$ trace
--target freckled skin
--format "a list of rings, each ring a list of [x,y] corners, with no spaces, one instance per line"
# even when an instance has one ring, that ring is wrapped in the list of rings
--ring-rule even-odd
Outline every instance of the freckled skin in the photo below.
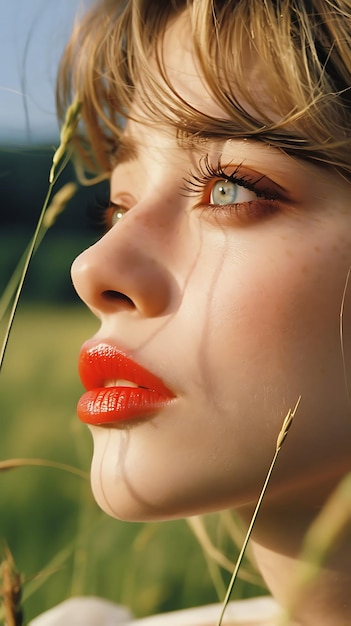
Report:
[[[195,155],[177,143],[174,133],[129,121],[126,133],[138,143],[138,161],[118,166],[112,176],[111,200],[128,197],[130,211],[103,239],[80,256],[73,266],[73,278],[78,292],[103,322],[97,337],[110,337],[162,377],[178,397],[175,404],[134,428],[128,426],[128,446],[124,431],[93,429],[95,448],[93,483],[97,499],[113,516],[138,519],[171,517],[253,502],[257,496],[274,449],[276,438],[287,410],[302,396],[298,419],[271,485],[292,490],[302,475],[317,473],[321,464],[342,471],[351,464],[349,452],[351,429],[340,351],[339,322],[340,306],[351,255],[351,213],[345,209],[349,204],[349,184],[336,174],[284,156],[281,152],[246,141],[234,140],[213,148],[213,161],[240,162],[289,189],[295,200],[291,211],[287,199],[269,219],[258,218],[243,224],[234,218],[229,222],[194,209],[194,199],[181,193]],[[195,69],[190,46],[172,52],[171,75],[177,89],[191,102],[191,98],[199,99],[204,87]],[[166,61],[175,35],[182,37],[176,24],[169,30],[165,45]],[[218,110],[207,94],[203,101],[205,110],[215,115]],[[105,298],[106,293],[123,293],[126,298]],[[124,444],[122,457],[115,453]]]
[[[272,587],[280,591],[291,571],[281,557],[294,559],[307,526],[341,477],[351,469],[351,420],[340,342],[340,314],[351,257],[351,208],[349,184],[336,173],[306,162],[302,163],[270,147],[241,140],[205,145],[213,162],[242,164],[287,189],[287,198],[276,202],[275,214],[240,221],[236,215],[194,208],[194,198],[180,193],[196,155],[179,145],[170,129],[149,127],[130,121],[125,132],[136,141],[139,152],[135,162],[117,165],[111,179],[111,199],[117,203],[127,195],[129,212],[103,238],[74,261],[72,273],[77,292],[102,322],[96,337],[115,342],[161,379],[176,394],[176,401],[147,419],[111,428],[91,427],[94,440],[92,483],[96,500],[109,514],[126,520],[167,519],[235,506],[248,522],[274,452],[277,437],[287,411],[301,398],[297,414],[278,460],[255,532],[258,556]],[[209,95],[197,73],[183,18],[177,19],[167,31],[164,53],[174,86],[189,103],[217,116],[218,106]],[[344,351],[349,356],[351,344],[351,288],[343,301]],[[346,378],[351,379],[351,359],[346,360]],[[327,585],[322,593],[328,598]],[[106,299],[106,292],[116,295]]]

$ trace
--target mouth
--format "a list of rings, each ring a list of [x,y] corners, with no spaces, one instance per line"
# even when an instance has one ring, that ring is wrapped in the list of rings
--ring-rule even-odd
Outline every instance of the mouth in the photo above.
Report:
[[[78,416],[81,421],[92,425],[100,425],[109,424],[143,418],[155,412],[172,401],[175,396],[165,385],[162,380],[134,361],[116,346],[103,342],[88,342],[82,346],[79,357],[79,374],[86,391],[78,402],[77,411]]]

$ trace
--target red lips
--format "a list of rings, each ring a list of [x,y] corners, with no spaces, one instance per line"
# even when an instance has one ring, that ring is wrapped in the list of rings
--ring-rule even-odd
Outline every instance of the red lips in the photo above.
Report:
[[[105,343],[93,343],[89,342],[82,347],[79,358],[79,373],[83,384],[88,391],[79,399],[77,410],[78,416],[81,421],[94,425],[113,423],[142,417],[151,413],[162,406],[169,403],[174,397],[173,393],[166,387],[162,381],[147,370],[136,363],[115,346]],[[128,386],[127,381],[137,386]]]

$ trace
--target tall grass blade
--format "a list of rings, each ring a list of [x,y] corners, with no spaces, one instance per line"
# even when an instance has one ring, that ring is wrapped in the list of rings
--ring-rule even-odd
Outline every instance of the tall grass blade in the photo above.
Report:
[[[69,159],[66,153],[73,137],[79,120],[79,116],[81,105],[79,101],[75,99],[71,106],[68,108],[64,124],[63,124],[60,136],[60,144],[53,157],[52,165],[49,176],[49,186],[32,239],[23,258],[23,265],[20,270],[15,269],[15,277],[11,283],[11,291],[13,290],[18,271],[18,282],[9,316],[7,325],[0,352],[0,374],[2,368],[6,351],[18,304],[30,263],[40,241],[43,225],[45,231],[45,218],[54,186],[59,176]],[[9,306],[8,298],[10,291],[6,295],[6,301],[4,306]],[[52,225],[50,219],[47,224]]]
[[[222,624],[226,608],[229,602],[245,552],[255,523],[263,500],[278,456],[294,418],[301,399],[300,395],[293,410],[289,409],[277,438],[276,449],[262,488],[260,495],[253,514],[241,549],[238,557],[234,571],[231,578],[223,604],[222,610],[216,626],[221,626]]]
[[[38,235],[34,250],[34,254],[40,245],[47,231],[54,223],[59,214],[63,211],[69,201],[77,191],[77,185],[74,183],[67,183],[54,195],[52,201],[48,207],[44,215],[42,227]],[[30,252],[30,246],[28,246],[23,254],[6,286],[0,300],[0,322],[6,313],[21,281],[23,269]]]

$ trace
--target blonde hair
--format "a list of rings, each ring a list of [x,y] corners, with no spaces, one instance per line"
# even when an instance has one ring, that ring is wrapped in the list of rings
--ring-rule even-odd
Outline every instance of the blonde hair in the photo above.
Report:
[[[303,158],[314,159],[336,168],[344,175],[351,179],[351,2],[343,0],[180,0],[99,0],[76,27],[63,57],[58,76],[58,109],[62,117],[74,94],[81,100],[83,126],[76,142],[89,167],[109,172],[111,168],[111,155],[118,149],[137,89],[142,95],[149,123],[168,123],[174,126],[178,136],[193,139],[205,137],[224,138],[247,137],[265,142]],[[211,93],[224,112],[223,119],[211,117],[192,107],[179,96],[170,83],[162,57],[162,41],[168,22],[188,10],[197,61]],[[257,67],[264,78],[265,92],[263,100],[259,101],[245,73],[244,58],[248,52],[257,62]],[[157,74],[150,66],[150,57],[156,60]]]

